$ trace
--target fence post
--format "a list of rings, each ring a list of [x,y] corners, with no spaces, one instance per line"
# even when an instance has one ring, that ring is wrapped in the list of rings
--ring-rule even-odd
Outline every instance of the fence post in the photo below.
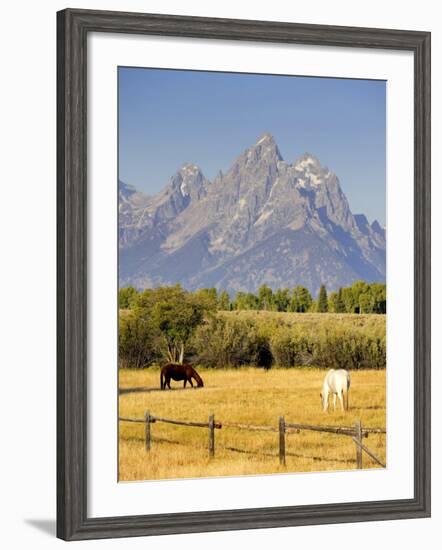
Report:
[[[151,421],[150,412],[146,410],[145,415],[145,445],[146,451],[150,451],[151,447]]]
[[[209,416],[209,458],[213,458],[215,454],[215,418],[213,414]]]
[[[284,416],[280,416],[279,419],[279,460],[280,464],[284,466],[286,465],[285,448],[285,420]]]
[[[362,469],[362,448],[358,445],[356,443],[356,468],[358,469]],[[361,421],[357,420],[355,424],[355,438],[360,442],[358,443],[362,444],[362,428]]]

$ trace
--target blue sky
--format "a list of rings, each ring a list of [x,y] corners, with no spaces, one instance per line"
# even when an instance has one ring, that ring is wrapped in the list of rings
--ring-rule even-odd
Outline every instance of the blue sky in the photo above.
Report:
[[[219,169],[226,171],[236,158],[266,131],[273,135],[285,160],[291,163],[305,152],[310,152],[338,176],[353,213],[365,213],[369,220],[377,219],[385,224],[386,138],[386,82],[379,81],[187,71],[119,67],[119,179],[149,194],[154,194],[167,185],[171,176],[187,161],[200,166],[205,176],[211,181]]]

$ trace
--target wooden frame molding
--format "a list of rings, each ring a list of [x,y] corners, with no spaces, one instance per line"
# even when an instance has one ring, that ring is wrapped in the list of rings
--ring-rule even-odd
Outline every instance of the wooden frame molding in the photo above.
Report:
[[[57,14],[57,195],[57,298],[58,302],[57,331],[57,537],[69,540],[201,532],[426,517],[430,516],[430,33],[424,32],[192,17],[67,9]],[[87,117],[87,35],[91,32],[103,32],[266,42],[406,50],[414,52],[414,112],[415,126],[414,163],[415,210],[414,273],[415,283],[414,354],[414,495],[413,499],[337,504],[277,507],[183,513],[93,518],[87,518],[87,218]]]

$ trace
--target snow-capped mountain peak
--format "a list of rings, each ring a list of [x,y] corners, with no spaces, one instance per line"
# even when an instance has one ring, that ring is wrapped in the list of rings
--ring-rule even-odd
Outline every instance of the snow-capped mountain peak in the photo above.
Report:
[[[282,160],[281,154],[274,138],[269,132],[266,132],[260,136],[260,137],[245,153],[248,161],[252,160],[253,162],[259,159],[264,159],[268,162],[278,161]]]
[[[210,184],[196,164],[186,163],[177,171],[163,191],[144,200],[144,209],[132,207],[132,198],[143,194],[120,189],[120,205],[124,203],[124,216],[120,215],[120,284],[145,287],[179,282],[188,289],[214,286],[220,289],[254,291],[265,283],[274,288],[287,287],[302,284],[315,293],[322,282],[331,290],[351,284],[354,280],[385,281],[385,233],[376,221],[370,226],[364,215],[354,217],[337,177],[312,154],[306,152],[293,165],[285,162],[272,135],[266,132],[237,158],[228,170],[220,174]]]

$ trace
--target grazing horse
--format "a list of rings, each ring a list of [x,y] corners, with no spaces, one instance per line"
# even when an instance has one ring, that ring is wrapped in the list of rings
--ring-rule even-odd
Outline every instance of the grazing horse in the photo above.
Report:
[[[160,378],[161,391],[167,388],[171,389],[170,382],[171,378],[176,381],[184,380],[184,389],[188,381],[193,388],[192,378],[196,381],[198,387],[203,387],[204,385],[202,379],[193,367],[189,364],[181,364],[169,363],[162,367]]]
[[[321,395],[323,411],[327,412],[328,408],[329,396],[331,393],[333,396],[333,400],[334,410],[336,410],[336,397],[338,397],[340,402],[342,411],[348,410],[348,393],[350,386],[350,376],[349,371],[342,369],[335,370],[331,368],[327,373],[324,380]]]

